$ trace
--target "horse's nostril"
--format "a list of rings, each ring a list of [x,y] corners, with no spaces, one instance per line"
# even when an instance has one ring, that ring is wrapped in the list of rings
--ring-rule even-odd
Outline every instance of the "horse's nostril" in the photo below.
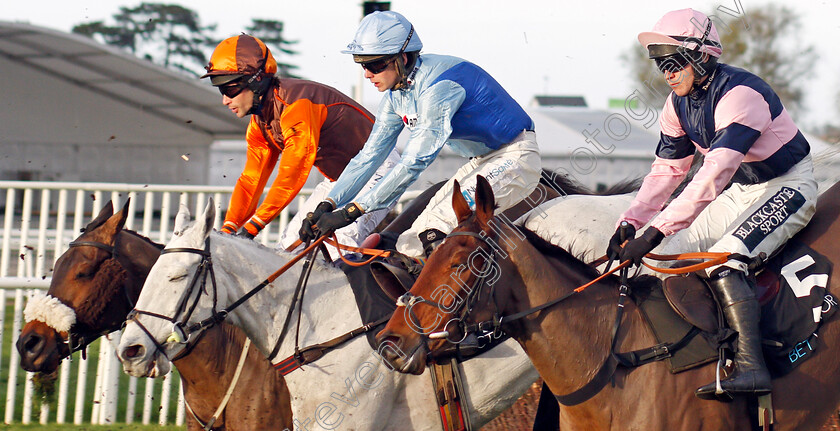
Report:
[[[23,349],[25,353],[30,354],[36,354],[43,349],[43,338],[35,334],[30,334],[26,339],[23,345]]]
[[[135,358],[141,356],[143,351],[143,347],[140,345],[133,345],[128,347],[123,350],[123,356],[126,358]]]

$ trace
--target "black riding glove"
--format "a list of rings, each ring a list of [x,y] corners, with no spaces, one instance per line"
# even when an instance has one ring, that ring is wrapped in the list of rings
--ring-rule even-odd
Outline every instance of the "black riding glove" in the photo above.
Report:
[[[629,260],[635,265],[641,265],[642,257],[648,253],[654,248],[661,243],[664,238],[664,234],[656,228],[648,227],[641,236],[628,242],[622,249],[620,255],[620,261],[623,262]]]
[[[234,236],[241,237],[249,239],[254,239],[255,235],[249,232],[245,227],[241,227],[234,235]]]
[[[605,255],[611,260],[616,258],[620,255],[623,242],[631,240],[635,237],[636,231],[634,226],[628,222],[622,221],[614,234],[609,241],[608,247]]]
[[[363,211],[354,203],[350,203],[342,209],[327,213],[320,217],[315,228],[325,235],[351,224],[363,214]]]
[[[314,211],[308,213],[303,220],[299,233],[299,237],[302,242],[309,242],[317,237],[316,229],[314,229],[314,226],[317,222],[325,213],[329,213],[333,211],[334,207],[332,203],[328,201],[321,201],[316,207]]]

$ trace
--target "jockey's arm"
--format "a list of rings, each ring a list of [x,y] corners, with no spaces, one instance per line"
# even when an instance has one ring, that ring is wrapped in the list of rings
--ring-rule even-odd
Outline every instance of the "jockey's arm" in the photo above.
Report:
[[[465,90],[454,81],[442,80],[426,90],[417,100],[418,122],[413,128],[400,161],[370,191],[354,201],[366,212],[387,208],[399,199],[404,192],[435,159],[446,143],[452,132],[452,119],[465,99]]]
[[[252,117],[246,135],[247,149],[244,169],[236,183],[230,199],[222,231],[230,233],[234,233],[255,212],[264,188],[279,157],[279,151],[269,144],[264,137],[256,121],[256,117]]]
[[[324,105],[312,103],[309,99],[300,99],[285,108],[280,119],[280,125],[284,140],[284,144],[275,180],[265,198],[245,227],[251,234],[255,235],[277,216],[295,197],[306,183],[316,157],[321,128],[327,117],[327,110]]]

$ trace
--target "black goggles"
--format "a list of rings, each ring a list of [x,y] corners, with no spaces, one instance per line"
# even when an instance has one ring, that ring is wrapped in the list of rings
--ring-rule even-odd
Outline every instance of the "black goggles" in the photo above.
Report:
[[[394,57],[384,59],[367,63],[362,63],[361,65],[363,69],[368,71],[374,74],[382,73],[395,59]]]
[[[681,71],[690,63],[690,59],[686,56],[681,54],[676,54],[668,56],[654,59],[657,68],[663,73],[667,72],[674,73]]]
[[[240,79],[224,85],[218,86],[219,91],[222,95],[232,99],[238,95],[247,88],[244,80]]]

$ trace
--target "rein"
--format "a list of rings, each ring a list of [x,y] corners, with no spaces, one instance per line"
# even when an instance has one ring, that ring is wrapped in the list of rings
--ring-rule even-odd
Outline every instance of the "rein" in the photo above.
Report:
[[[220,311],[216,311],[217,287],[209,247],[209,236],[205,243],[205,249],[185,248],[164,249],[161,254],[181,252],[199,254],[202,258],[190,285],[177,309],[176,316],[171,318],[160,314],[137,309],[133,310],[126,319],[135,321],[141,329],[150,338],[157,349],[168,358],[162,345],[152,336],[150,331],[137,319],[137,314],[147,315],[173,322],[173,331],[166,342],[175,342],[187,344],[194,332],[201,331],[224,321],[229,313],[275,280],[300,260],[307,257],[298,283],[280,336],[268,358],[270,361],[276,356],[288,330],[295,304],[298,308],[297,331],[295,341],[295,354],[275,365],[285,375],[305,364],[315,361],[326,353],[347,341],[367,332],[387,321],[387,318],[367,324],[325,342],[302,348],[298,346],[303,297],[308,278],[314,265],[314,259],[318,249],[328,238],[322,235],[284,265],[238,299]],[[212,315],[204,320],[187,326],[188,320],[198,303],[201,294],[197,295],[191,306],[186,305],[200,278],[201,290],[206,292],[206,277],[210,275],[214,298]],[[180,321],[176,318],[180,312],[187,312]],[[353,247],[341,246],[342,249],[357,250]]]
[[[534,307],[509,315],[500,317],[496,310],[492,320],[467,324],[465,323],[474,304],[474,300],[479,296],[478,292],[484,283],[484,277],[479,276],[474,287],[468,293],[467,300],[451,313],[455,314],[461,309],[461,315],[447,322],[442,331],[431,333],[424,342],[428,349],[428,339],[444,339],[455,344],[461,341],[451,341],[446,327],[454,321],[458,321],[465,338],[470,333],[476,333],[478,338],[485,337],[488,332],[499,333],[503,324],[507,324],[551,307],[582,291],[617,271],[622,270],[616,317],[612,328],[609,354],[591,380],[582,387],[566,395],[555,395],[556,400],[564,405],[570,406],[579,404],[589,399],[596,394],[608,383],[618,366],[634,367],[671,357],[673,353],[688,344],[700,331],[695,327],[680,340],[673,343],[663,343],[647,348],[624,353],[615,353],[618,331],[623,317],[624,303],[629,293],[627,270],[631,262],[625,261],[591,281],[580,286],[555,299]],[[723,263],[730,259],[731,253],[709,253],[705,252],[670,255],[646,254],[647,258],[658,260],[699,259],[709,259],[708,261],[680,268],[661,268],[642,262],[646,266],[654,271],[670,274],[679,274],[693,272]],[[440,304],[408,292],[397,300],[397,306],[408,306],[409,314],[414,324],[418,320],[410,307],[416,303],[427,303],[445,312],[449,309]],[[456,236],[466,236],[478,239],[492,250],[490,259],[495,258],[495,248],[489,243],[487,234],[466,231],[450,233],[447,237]],[[498,307],[492,290],[489,298],[494,307]]]
[[[341,244],[337,241],[337,237],[333,233],[333,237],[325,237],[324,242],[327,244],[331,245],[340,251],[347,251],[371,256],[371,258],[360,262],[352,261],[344,257],[344,254],[339,253],[339,256],[344,263],[350,266],[357,267],[367,265],[375,259],[379,257],[388,257],[392,255],[392,252],[387,250],[376,249],[357,247]],[[285,249],[290,252],[302,244],[302,241],[296,240],[292,245]]]

